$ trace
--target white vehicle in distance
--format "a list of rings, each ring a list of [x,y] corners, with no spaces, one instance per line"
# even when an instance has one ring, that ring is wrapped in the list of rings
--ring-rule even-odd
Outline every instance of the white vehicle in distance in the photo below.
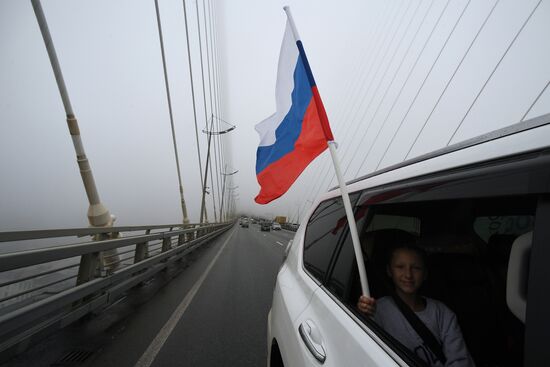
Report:
[[[389,263],[394,246],[406,244],[422,249],[426,258],[427,275],[419,291],[426,306],[429,299],[438,301],[452,311],[470,356],[477,366],[550,366],[550,294],[548,290],[550,254],[550,113],[376,172],[351,182],[348,187],[359,233],[371,296],[377,300],[378,308],[372,318],[358,310],[358,302],[361,292],[358,271],[344,208],[337,188],[319,197],[301,224],[278,275],[268,320],[268,365],[272,367],[313,366],[442,366],[441,359],[415,334],[421,345],[413,350],[404,345],[403,339],[379,321],[380,298],[397,293],[398,284],[391,281]],[[436,319],[434,325],[443,355],[450,364],[455,355]],[[417,328],[397,309],[396,316],[412,334]]]
[[[272,230],[281,230],[281,225],[279,223],[275,222],[273,222],[271,228],[272,226]]]

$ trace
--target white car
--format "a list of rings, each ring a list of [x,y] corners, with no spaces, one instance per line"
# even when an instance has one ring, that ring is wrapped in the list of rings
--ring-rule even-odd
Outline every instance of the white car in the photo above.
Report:
[[[281,230],[281,225],[279,223],[273,222],[275,223],[272,223],[271,229],[274,230]]]
[[[391,246],[403,243],[412,243],[427,252],[428,276],[421,288],[422,295],[441,302],[454,312],[469,354],[477,366],[550,366],[550,293],[548,289],[550,251],[550,115],[546,115],[392,167],[356,180],[348,186],[357,224],[371,294],[376,300],[392,292],[386,269]],[[436,359],[426,348],[409,349],[373,318],[367,317],[356,308],[361,291],[357,267],[344,209],[338,188],[317,199],[299,228],[278,275],[268,320],[268,366],[288,366],[421,366]],[[444,347],[444,353],[451,359],[453,354]]]

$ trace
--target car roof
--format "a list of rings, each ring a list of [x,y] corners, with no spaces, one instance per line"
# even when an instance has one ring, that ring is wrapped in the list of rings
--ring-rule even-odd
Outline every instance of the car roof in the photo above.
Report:
[[[352,192],[396,182],[427,174],[468,165],[543,149],[550,147],[550,113],[532,119],[467,140],[427,154],[416,157],[398,164],[387,167],[348,182],[348,191]],[[340,195],[339,187],[334,187],[318,199],[321,200]]]

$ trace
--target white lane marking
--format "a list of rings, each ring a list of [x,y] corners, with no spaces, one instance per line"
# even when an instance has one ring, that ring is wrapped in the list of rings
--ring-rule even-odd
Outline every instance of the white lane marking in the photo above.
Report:
[[[277,245],[278,243],[279,245],[284,247],[285,245],[282,243],[278,241],[276,241]]]
[[[144,353],[143,354],[135,365],[135,367],[149,367],[154,361],[157,355],[172,332],[178,322],[181,318],[188,307],[215,263],[221,254],[227,244],[236,230],[233,230],[205,271],[173,313]]]

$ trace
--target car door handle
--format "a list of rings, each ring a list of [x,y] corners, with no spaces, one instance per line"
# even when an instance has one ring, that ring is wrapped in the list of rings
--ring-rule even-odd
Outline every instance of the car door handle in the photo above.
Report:
[[[299,333],[307,348],[318,361],[323,364],[326,359],[326,355],[325,350],[322,345],[322,339],[319,331],[317,327],[313,321],[308,320],[299,325]]]

